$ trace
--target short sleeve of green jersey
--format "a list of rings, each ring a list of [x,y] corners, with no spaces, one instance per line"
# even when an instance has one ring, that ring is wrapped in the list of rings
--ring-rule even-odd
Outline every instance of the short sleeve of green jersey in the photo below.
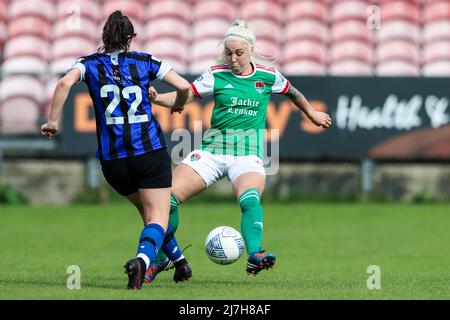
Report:
[[[290,85],[290,83],[277,69],[275,73],[275,81],[272,87],[272,93],[282,93],[282,94],[286,93]]]
[[[199,98],[200,98],[212,95],[214,92],[214,77],[212,73],[210,68],[206,71],[196,79],[194,81],[191,85],[192,90],[195,96]]]

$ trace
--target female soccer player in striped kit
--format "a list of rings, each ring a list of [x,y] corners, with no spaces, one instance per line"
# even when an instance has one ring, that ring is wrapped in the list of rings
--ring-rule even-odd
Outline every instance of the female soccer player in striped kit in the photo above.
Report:
[[[154,80],[164,81],[176,89],[176,97],[173,104],[174,108],[180,108],[185,104],[189,90],[189,83],[177,74],[168,63],[158,59],[149,54],[138,52],[129,52],[130,42],[136,35],[131,21],[119,11],[115,11],[109,17],[103,29],[102,39],[104,44],[97,53],[78,59],[65,76],[60,79],[55,90],[48,122],[41,127],[41,133],[51,139],[58,131],[61,111],[70,89],[76,82],[83,81],[87,84],[94,105],[97,128],[98,149],[97,156],[101,163],[104,176],[107,181],[117,192],[126,197],[139,210],[145,226],[140,236],[136,258],[128,261],[124,267],[129,278],[128,289],[140,289],[147,269],[161,248],[175,263],[174,281],[186,281],[191,275],[191,271],[178,246],[168,223],[170,205],[171,171],[171,160],[167,152],[163,133],[158,122],[151,112],[152,108],[148,93],[149,83]]]
[[[260,201],[265,185],[265,172],[262,161],[266,114],[271,92],[285,94],[315,125],[327,128],[331,126],[331,119],[328,114],[314,110],[302,94],[275,68],[270,68],[256,63],[257,58],[254,54],[255,36],[244,21],[235,21],[225,35],[223,56],[218,60],[221,64],[211,67],[193,82],[187,101],[212,95],[215,101],[211,122],[211,130],[204,135],[200,149],[192,151],[173,172],[170,224],[175,231],[178,223],[178,205],[202,191],[226,175],[231,182],[232,188],[242,212],[241,232],[245,241],[248,256],[246,271],[255,275],[262,270],[271,268],[275,263],[275,256],[265,251],[261,246],[263,230],[263,216]],[[178,106],[174,105],[175,92],[160,94],[151,86],[150,91],[151,100],[156,104],[178,110]],[[159,271],[163,270],[168,262],[161,262],[156,266],[149,269],[145,279],[153,279]]]

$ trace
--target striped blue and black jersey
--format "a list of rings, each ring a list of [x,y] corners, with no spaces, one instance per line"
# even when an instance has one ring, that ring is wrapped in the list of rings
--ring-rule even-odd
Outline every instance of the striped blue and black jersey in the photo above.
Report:
[[[102,160],[109,160],[139,155],[155,150],[166,148],[166,144],[160,124],[152,114],[152,108],[148,93],[149,83],[154,80],[162,80],[165,75],[171,68],[169,64],[158,59],[149,54],[138,52],[122,52],[118,51],[111,53],[96,53],[78,59],[72,68],[77,67],[81,72],[81,80],[87,84],[95,110],[98,145],[97,157]]]

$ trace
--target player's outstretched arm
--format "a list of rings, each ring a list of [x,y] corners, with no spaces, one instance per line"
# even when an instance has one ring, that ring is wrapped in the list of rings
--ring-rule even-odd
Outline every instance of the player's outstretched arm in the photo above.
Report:
[[[168,93],[160,94],[157,91],[154,87],[149,87],[149,95],[151,102],[156,104],[160,106],[172,109],[172,111],[175,111],[173,108],[174,108],[176,96],[177,96],[177,92],[173,91]],[[195,96],[190,89],[188,93],[188,98],[186,102],[186,104],[187,104],[194,100]],[[178,112],[181,112],[181,110],[176,111]]]
[[[59,80],[55,89],[51,105],[50,114],[47,122],[41,126],[41,134],[47,136],[50,140],[58,133],[59,127],[59,122],[62,110],[63,107],[69,93],[71,87],[80,80],[81,73],[79,68],[74,68]]]
[[[170,107],[172,112],[180,112],[184,109],[184,105],[186,104],[189,97],[190,88],[190,84],[187,80],[180,76],[172,69],[164,76],[163,81],[172,86],[176,89],[175,97],[173,101],[173,105]]]
[[[315,110],[299,90],[294,87],[295,86],[290,85],[289,88],[285,94],[299,109],[303,111],[308,118],[316,125],[325,128],[331,127],[332,122],[330,116],[326,113]]]

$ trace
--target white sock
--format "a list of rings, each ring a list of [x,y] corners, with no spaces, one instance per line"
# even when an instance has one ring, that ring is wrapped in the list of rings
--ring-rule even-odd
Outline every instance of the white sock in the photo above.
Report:
[[[174,261],[175,262],[177,262],[185,258],[184,255],[181,255],[179,258]]]
[[[146,265],[146,270],[148,269],[150,264],[150,260],[147,255],[143,254],[144,253],[140,253],[135,257],[138,258],[142,258],[144,261]]]

